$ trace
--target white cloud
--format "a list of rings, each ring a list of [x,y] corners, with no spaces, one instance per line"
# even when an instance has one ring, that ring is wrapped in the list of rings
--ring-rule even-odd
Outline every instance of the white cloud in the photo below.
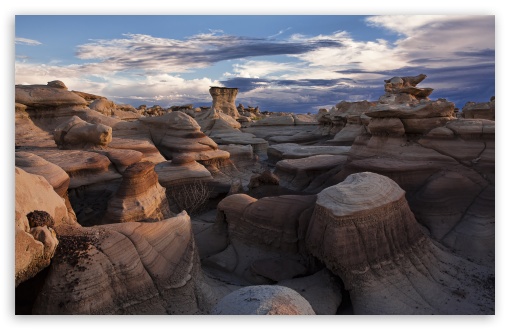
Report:
[[[16,37],[15,40],[15,44],[24,45],[34,46],[41,45],[42,43],[36,40],[26,38]]]

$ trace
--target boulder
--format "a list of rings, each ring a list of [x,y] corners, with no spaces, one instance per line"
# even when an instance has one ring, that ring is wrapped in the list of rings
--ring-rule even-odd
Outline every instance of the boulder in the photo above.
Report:
[[[308,301],[295,291],[287,287],[279,286],[259,285],[261,286],[251,286],[242,288],[235,291],[222,298],[215,307],[211,313],[215,315],[315,315],[313,310]]]
[[[15,102],[23,104],[31,108],[42,107],[70,106],[73,105],[86,105],[88,104],[86,100],[74,93],[67,90],[67,88],[57,87],[51,81],[48,86],[42,85],[15,85]]]
[[[54,131],[54,138],[55,142],[60,149],[88,148],[91,147],[106,147],[112,140],[112,128],[102,124],[90,124],[76,116],[73,116],[72,118],[58,126]]]

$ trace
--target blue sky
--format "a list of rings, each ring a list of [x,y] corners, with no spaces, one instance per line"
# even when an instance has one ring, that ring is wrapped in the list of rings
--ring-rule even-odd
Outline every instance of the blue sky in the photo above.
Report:
[[[468,101],[486,102],[495,92],[495,16],[413,16],[409,15],[391,16],[307,16],[299,15],[277,16],[126,16],[29,16],[17,15],[15,21],[15,83],[20,84],[43,84],[54,79],[63,80],[70,89],[98,94],[120,103],[169,106],[191,103],[197,106],[210,105],[209,86],[239,87],[237,102],[271,111],[302,112],[315,112],[322,107],[329,108],[340,101],[377,100],[383,93],[383,80],[396,76],[428,74],[421,86],[435,88],[431,98],[447,98],[461,108]]]

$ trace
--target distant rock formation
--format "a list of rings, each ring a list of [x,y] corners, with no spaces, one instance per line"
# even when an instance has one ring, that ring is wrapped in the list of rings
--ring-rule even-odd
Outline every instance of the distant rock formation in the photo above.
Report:
[[[477,265],[450,253],[435,244],[422,232],[406,202],[405,193],[395,182],[388,178],[374,173],[365,172],[351,175],[341,183],[326,189],[319,193],[307,235],[307,246],[313,254],[325,263],[327,267],[342,278],[350,294],[355,314],[487,314],[494,312],[494,297],[493,274],[482,266]]]
[[[495,99],[493,96],[490,101],[485,103],[467,102],[462,109],[461,114],[463,118],[470,119],[485,119],[495,121]]]
[[[238,88],[216,87],[210,87],[209,91],[213,99],[212,110],[216,110],[221,112],[236,119],[240,116],[235,104],[235,100],[238,93]]]
[[[142,221],[159,221],[168,218],[173,214],[170,211],[164,188],[158,183],[158,176],[154,170],[154,164],[150,162],[140,162],[129,166],[124,172],[122,182],[115,193],[109,201],[107,210],[102,223],[112,223]]]
[[[287,287],[272,285],[263,285],[259,286],[251,286],[236,290],[228,295],[221,299],[213,310],[211,314],[220,315],[315,315],[313,310],[308,301],[295,291]]]

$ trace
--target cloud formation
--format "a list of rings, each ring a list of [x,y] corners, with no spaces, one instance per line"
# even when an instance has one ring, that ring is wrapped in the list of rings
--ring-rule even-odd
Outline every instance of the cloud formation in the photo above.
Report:
[[[182,40],[163,38],[142,34],[125,34],[122,38],[92,40],[75,48],[79,64],[66,65],[33,63],[30,58],[18,57],[16,64],[16,83],[39,83],[56,79],[62,80],[73,89],[96,93],[124,103],[172,105],[190,103],[201,105],[210,103],[209,86],[216,85],[239,88],[238,101],[272,111],[314,112],[321,107],[329,107],[340,101],[377,100],[383,93],[383,80],[396,76],[426,74],[429,78],[421,84],[435,89],[432,98],[444,97],[462,107],[466,101],[486,101],[495,93],[495,16],[443,16],[437,15],[401,16],[374,16],[366,19],[366,24],[372,28],[384,29],[398,37],[394,43],[384,39],[368,40],[356,40],[347,30],[321,35],[292,34],[283,39],[292,29],[281,30],[274,36],[262,38],[229,35],[220,30],[212,30],[208,33],[194,35]],[[219,63],[228,63],[228,69],[214,75],[205,70]],[[40,42],[17,37],[16,42],[35,45]]]
[[[23,45],[34,46],[41,45],[42,43],[36,40],[26,38],[16,37],[15,40],[15,44]]]

